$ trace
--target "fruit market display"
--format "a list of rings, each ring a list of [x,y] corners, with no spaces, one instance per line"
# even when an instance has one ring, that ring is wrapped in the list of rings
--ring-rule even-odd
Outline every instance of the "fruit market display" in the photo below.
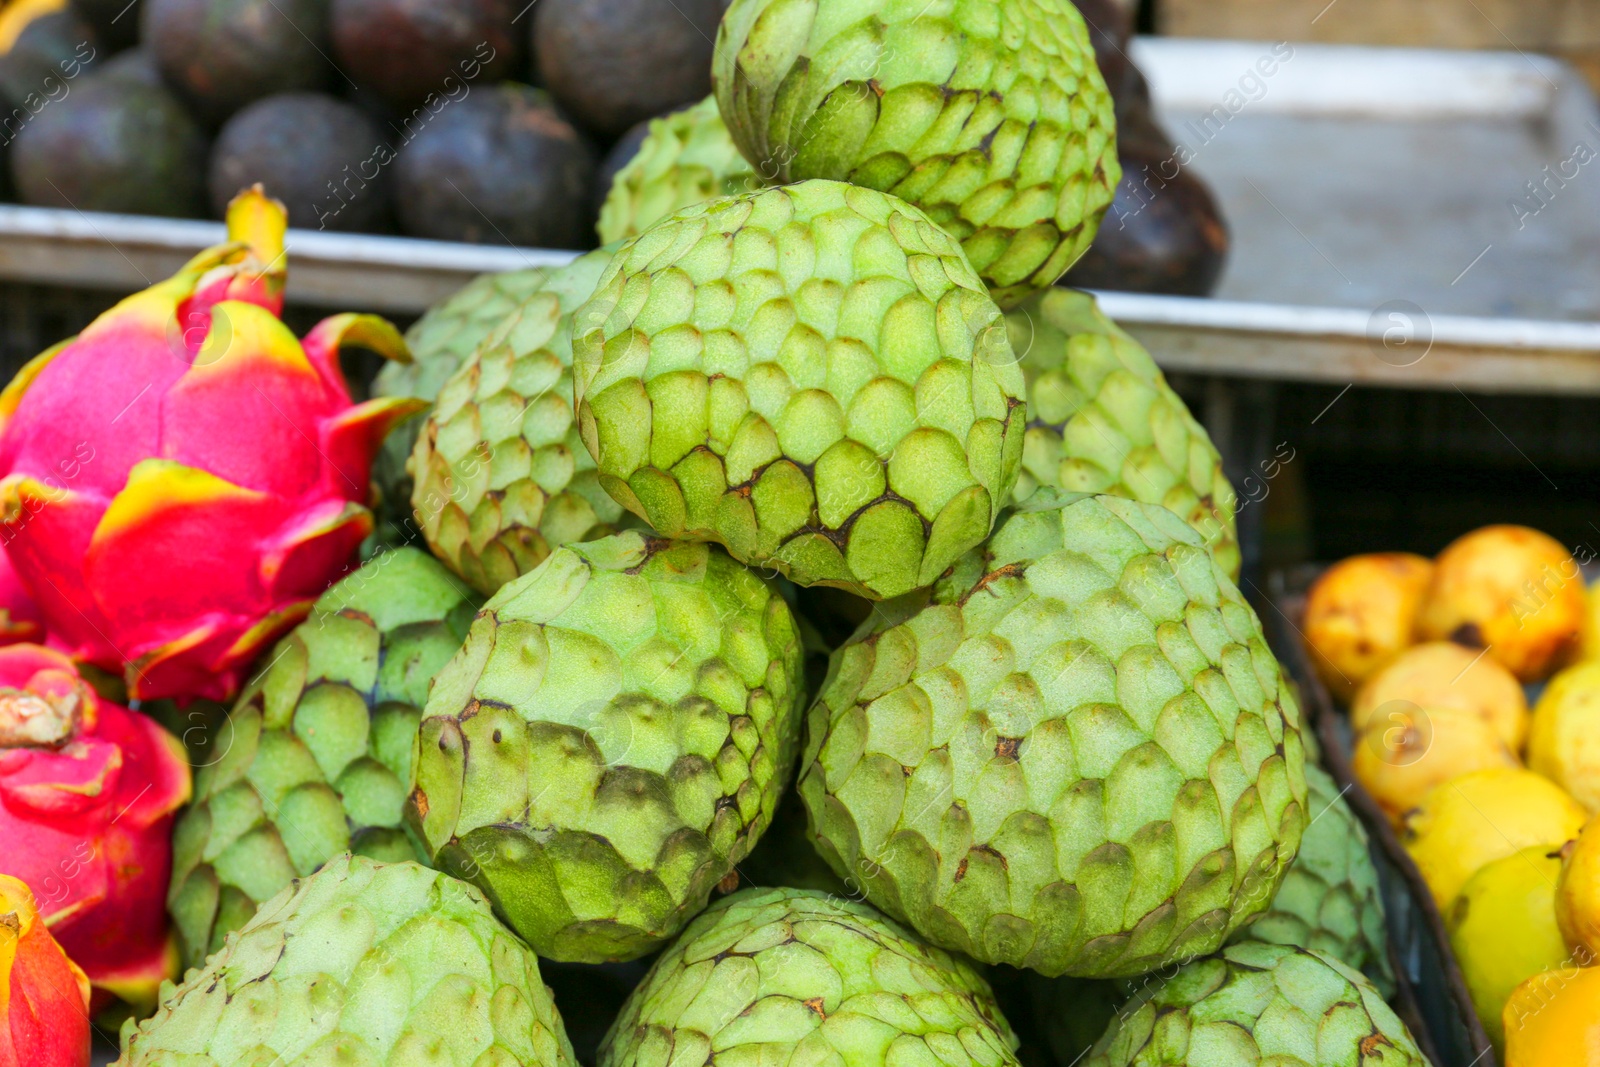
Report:
[[[1138,343],[1059,277],[1091,244],[1118,181],[1116,116],[1088,23],[1067,0],[695,0],[541,0],[533,12],[494,0],[296,0],[268,19],[274,0],[141,0],[139,47],[82,73],[163,94],[211,140],[209,163],[184,162],[225,204],[230,238],[43,353],[0,396],[0,876],[0,937],[1,1015],[36,1067],[86,1064],[89,1025],[121,1032],[121,1067],[850,1065],[854,1067],[1270,1063],[1284,1067],[1421,1067],[1419,1045],[1382,997],[1401,993],[1367,832],[1318,759],[1295,694],[1239,587],[1235,501],[1210,438]],[[1375,687],[1374,723],[1400,698],[1463,716],[1509,755],[1474,797],[1518,815],[1516,841],[1489,841],[1446,784],[1402,809],[1420,861],[1466,900],[1456,930],[1544,923],[1482,1004],[1553,968],[1550,932],[1600,929],[1579,795],[1590,762],[1563,741],[1589,714],[1576,690],[1529,711],[1513,675],[1557,663],[1573,649],[1545,629],[1516,662],[1472,665],[1485,695],[1452,703],[1438,675],[1471,635],[1510,642],[1473,559],[1530,545],[1504,536],[1433,567],[1430,588],[1340,624],[1348,648],[1380,617],[1387,651],[1441,657],[1405,668],[1370,650],[1327,660]],[[597,212],[606,244],[567,264],[478,279],[401,333],[372,315],[336,314],[299,340],[282,321],[288,221],[587,247]],[[396,109],[420,117],[373,178],[340,153]],[[1549,907],[1521,873],[1477,870],[1548,843]],[[1519,764],[1518,747],[1545,728],[1563,787]],[[374,382],[345,382],[342,348],[386,358]],[[1409,638],[1432,609],[1447,632]],[[446,76],[471,89],[431,106]],[[80,10],[53,8],[57,42]],[[598,191],[599,147],[617,141]]]
[[[1577,558],[1552,537],[1527,527],[1497,525],[1466,533],[1432,560],[1396,553],[1351,557],[1325,570],[1307,594],[1303,631],[1310,659],[1323,683],[1347,707],[1353,776],[1387,816],[1428,887],[1449,934],[1452,951],[1486,1032],[1507,1065],[1581,1063],[1557,1053],[1553,1043],[1579,1042],[1596,1026],[1590,969],[1600,963],[1600,836],[1592,821],[1600,810],[1600,760],[1594,739],[1600,682],[1587,634],[1596,606]]]

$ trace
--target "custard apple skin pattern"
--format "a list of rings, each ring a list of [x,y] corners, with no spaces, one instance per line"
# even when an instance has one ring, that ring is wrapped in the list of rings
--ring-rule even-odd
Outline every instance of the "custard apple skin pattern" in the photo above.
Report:
[[[675,1064],[782,1065],[845,1065],[859,1067],[1016,1067],[1016,1041],[985,980],[969,962],[925,944],[869,907],[824,892],[780,888],[746,890],[722,899],[702,914],[660,958],[624,1006],[602,1044],[598,1067],[668,1067]]]
[[[408,468],[415,485],[410,502],[431,551],[486,596],[540,564],[556,546],[614,534],[626,513],[600,486],[593,461],[579,436],[572,406],[572,313],[591,295],[611,256],[602,248],[553,273],[507,312],[439,391],[436,404],[418,437]]]
[[[479,885],[508,923],[547,959],[593,963],[634,959],[658,948],[705,906],[713,889],[742,861],[770,823],[798,749],[803,690],[801,642],[790,608],[768,582],[709,544],[664,541],[633,531],[556,550],[540,567],[504,587],[477,615],[463,648],[436,679],[417,735],[416,780],[407,814],[437,867]]]
[[[1038,487],[1121,496],[1166,507],[1190,523],[1212,549],[1229,578],[1239,579],[1240,557],[1235,516],[1237,498],[1224,473],[1221,457],[1205,430],[1166,381],[1147,350],[1101,312],[1093,295],[1054,287],[1007,313],[1011,341],[1028,384],[1028,420],[1022,465],[1012,499],[1024,502]]]
[[[697,105],[650,121],[647,135],[634,157],[617,173],[600,212],[596,230],[603,245],[634,237],[655,223],[687,207],[715,197],[738,194],[760,188],[765,183],[739,152],[722,120],[714,97],[709,97]]]
[[[1250,942],[1230,946],[1217,956],[1192,962],[1173,973],[1150,974],[1140,985],[1131,1001],[1121,1008],[1084,1063],[1086,1067],[1229,1067],[1246,1064],[1276,1067],[1431,1067],[1408,1030],[1363,974],[1332,958],[1301,948]]]
[[[799,585],[824,584],[878,600],[925,586],[987,536],[1015,481],[1022,451],[1025,388],[1000,313],[953,240],[916,210],[892,196],[836,182],[815,181],[707,202],[679,213],[623,246],[574,325],[576,392],[582,434],[610,494],[664,537],[720,542],[742,563],[774,568]]]
[[[1088,249],[1120,180],[1112,99],[1096,64],[1084,19],[1069,0],[734,0],[721,23],[713,61],[713,86],[730,133],[753,166],[779,183],[819,178],[845,181],[894,194],[922,209],[959,241],[996,300],[1006,308],[1054,282]]]
[[[968,555],[932,588],[884,605],[832,658],[827,679],[809,713],[799,788],[819,851],[871,901],[932,942],[980,960],[1087,978],[1127,977],[1209,952],[1269,905],[1297,849],[1307,815],[1300,713],[1262,634],[1258,619],[1191,528],[1165,509],[1114,497],[1063,496],[1046,489],[1006,517],[984,549]]]
[[[387,363],[374,378],[374,396],[417,397],[432,403],[449,377],[454,374],[498,323],[546,282],[553,269],[540,267],[502,273],[481,275],[442,302],[432,307],[407,330],[405,338],[413,357],[410,363]],[[416,416],[396,428],[385,440],[373,466],[373,479],[381,493],[379,539],[399,545],[417,532],[411,513],[412,480],[406,468],[424,419]]]
[[[1308,824],[1298,853],[1269,909],[1234,938],[1310,948],[1364,972],[1383,997],[1393,996],[1395,981],[1389,958],[1385,908],[1365,829],[1335,782],[1323,769],[1308,761],[1305,771],[1308,785]]]
[[[332,1067],[578,1067],[534,953],[496,920],[478,890],[414,862],[383,864],[346,854],[272,898],[201,967],[190,971],[181,986],[165,982],[155,1016],[123,1025],[121,1067]]]

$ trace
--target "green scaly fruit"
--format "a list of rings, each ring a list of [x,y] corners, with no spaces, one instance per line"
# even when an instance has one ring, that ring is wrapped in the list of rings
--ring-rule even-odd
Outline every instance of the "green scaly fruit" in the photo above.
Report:
[[[1167,382],[1146,349],[1102,313],[1091,295],[1073,290],[1050,289],[1007,313],[1008,328],[1027,382],[1029,420],[1014,501],[1025,501],[1039,486],[1120,496],[1160,505],[1186,519],[1213,549],[1225,572],[1237,581],[1240,557],[1235,521],[1236,497],[1223,471],[1222,461],[1209,436]]]
[[[1319,953],[1294,947],[1245,942],[1227,947],[1217,956],[1190,963],[1171,975],[1149,975],[1133,1001],[1121,1008],[1085,1063],[1085,1067],[1203,1067],[1252,1064],[1275,1067],[1430,1067],[1407,1028],[1362,973]]]
[[[724,898],[700,916],[658,960],[625,1005],[600,1048],[599,1067],[668,1067],[673,1064],[774,1064],[879,1067],[1014,1067],[1016,1040],[984,979],[965,960],[925,945],[869,907],[812,890],[751,889]]]
[[[626,513],[599,485],[593,461],[578,434],[572,407],[572,314],[591,294],[612,256],[600,249],[551,274],[506,313],[437,392],[437,403],[417,437],[408,470],[413,478],[412,507],[430,549],[485,596],[540,564],[555,546],[614,534]]]
[[[958,240],[997,302],[1008,307],[1057,280],[1089,247],[1122,175],[1117,159],[1112,99],[1098,69],[1083,18],[1068,0],[734,0],[720,25],[713,62],[713,87],[731,135],[751,163],[780,182],[819,178],[845,181],[894,194],[915,205]]]
[[[418,854],[403,828],[403,808],[411,776],[414,738],[431,680],[461,646],[477,604],[470,591],[423,551],[406,548],[380,555],[335,585],[317,601],[309,618],[276,645],[264,667],[241,694],[216,740],[214,761],[198,770],[193,801],[175,828],[173,869],[168,902],[187,966],[197,966],[269,898],[346,850],[381,860],[412,859]]]
[[[1005,517],[985,547],[966,556],[931,588],[884,605],[833,657],[827,681],[809,714],[799,787],[820,852],[875,904],[937,944],[988,962],[1090,978],[1131,976],[1212,951],[1268,905],[1296,851],[1307,816],[1300,716],[1252,610],[1190,527],[1163,508],[1109,496],[1071,496],[1044,489]]]
[[[160,1007],[151,1019],[123,1024],[121,1067],[268,1067],[275,1065],[374,1067],[576,1067],[577,1062],[532,951],[494,918],[486,901],[474,888],[413,862],[385,864],[343,855],[269,900],[201,969],[191,970],[182,985],[163,983]]]
[[[412,355],[411,363],[386,362],[373,381],[374,396],[416,397],[433,402],[446,381],[455,373],[496,325],[543,285],[552,269],[535,268],[480,276],[423,315],[406,333],[406,343]],[[394,527],[377,531],[386,540],[404,541],[412,526],[410,510],[412,483],[406,467],[422,425],[422,418],[411,418],[389,434],[373,465],[373,477],[381,492],[383,525]]]
[[[677,211],[709,199],[753,190],[765,184],[733,144],[713,97],[696,105],[650,121],[647,135],[634,157],[616,174],[600,213],[597,230],[602,245],[633,237]]]
[[[507,921],[543,956],[572,963],[632,959],[658,948],[705,906],[712,890],[745,857],[770,822],[798,748],[803,657],[798,630],[787,605],[770,584],[711,545],[653,539],[633,531],[556,550],[540,567],[507,585],[484,605],[459,653],[437,678],[420,727],[415,786],[407,812],[437,867],[479,885]]]
[[[581,432],[610,494],[666,537],[718,541],[745,564],[774,567],[799,585],[832,585],[878,600],[928,584],[987,535],[1017,476],[1025,424],[1024,385],[1002,319],[955,242],[921,213],[892,196],[835,182],[814,181],[711,201],[682,211],[623,246],[573,328]]]
[[[1376,871],[1371,858],[1366,831],[1331,776],[1310,762],[1306,766],[1309,820],[1297,855],[1270,907],[1250,926],[1240,931],[1234,940],[1253,940],[1313,949],[1364,972],[1384,997],[1393,995],[1395,982],[1388,955],[1385,911]]]

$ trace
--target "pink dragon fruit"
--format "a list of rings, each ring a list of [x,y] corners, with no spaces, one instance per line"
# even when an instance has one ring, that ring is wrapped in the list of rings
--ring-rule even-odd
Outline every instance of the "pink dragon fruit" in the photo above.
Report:
[[[307,614],[315,598],[348,567],[371,528],[369,465],[388,430],[423,404],[390,397],[353,405],[338,363],[340,345],[350,342],[402,361],[410,359],[396,328],[378,317],[346,314],[324,320],[301,343],[281,321],[286,211],[256,188],[238,196],[227,213],[231,243],[202,252],[173,277],[117,304],[76,336],[30,361],[0,396],[0,526],[11,561],[41,609],[51,642],[84,662],[125,675],[130,698],[230,698],[255,656]]]
[[[22,642],[40,643],[45,639],[40,611],[3,550],[0,550],[0,645]]]
[[[28,885],[0,874],[0,1067],[88,1067],[90,1061],[89,987],[83,972],[65,955],[40,918]]]
[[[179,955],[166,926],[165,897],[171,866],[171,831],[174,814],[191,796],[190,768],[180,743],[148,718],[98,696],[62,653],[36,645],[18,644],[0,648],[0,843],[0,872],[20,879],[32,889],[45,924],[94,986],[97,1011],[114,996],[142,1009],[153,1008],[160,981],[177,975]]]

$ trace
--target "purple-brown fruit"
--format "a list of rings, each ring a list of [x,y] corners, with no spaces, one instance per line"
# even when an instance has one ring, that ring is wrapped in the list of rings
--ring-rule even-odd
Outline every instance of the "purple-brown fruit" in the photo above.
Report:
[[[408,235],[446,240],[581,249],[592,245],[592,184],[596,165],[594,151],[585,138],[559,113],[544,92],[512,83],[478,88],[434,114],[400,150],[395,167],[395,199],[401,227]]]
[[[361,87],[372,89],[394,106],[408,111],[424,103],[431,93],[443,97],[459,94],[459,85],[487,84],[521,75],[526,39],[526,27],[515,24],[527,0],[332,0],[331,17],[334,54],[341,69]]]
[[[229,119],[220,132],[211,156],[209,182],[211,209],[220,218],[239,191],[260,182],[268,195],[286,204],[293,226],[338,231],[369,231],[382,226],[388,218],[389,163],[395,156],[380,128],[355,105],[324,94],[299,92],[275,95],[253,103]]]
[[[618,137],[639,121],[702,99],[710,93],[713,44],[725,5],[715,0],[537,0],[533,38],[538,68],[547,88],[578,121],[605,137]]]
[[[206,121],[216,126],[245,105],[274,93],[325,88],[334,72],[328,60],[328,0],[145,0],[140,39],[154,52],[162,72]]]

